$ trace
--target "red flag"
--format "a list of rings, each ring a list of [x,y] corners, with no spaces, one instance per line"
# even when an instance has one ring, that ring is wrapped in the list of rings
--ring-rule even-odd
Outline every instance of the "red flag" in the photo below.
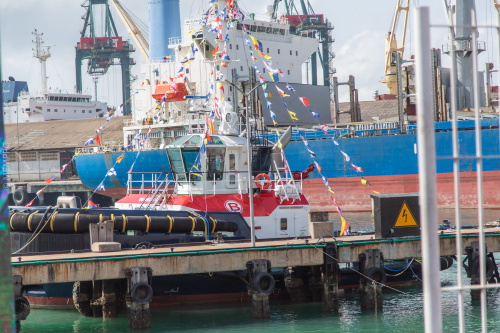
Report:
[[[364,171],[361,167],[355,166],[355,165],[351,163],[351,166],[358,172],[364,172]]]
[[[306,107],[310,105],[310,102],[307,98],[303,97],[299,97],[299,98]]]
[[[96,136],[96,143],[100,145],[98,146],[101,146],[102,148],[101,141],[98,133]]]
[[[212,55],[213,53],[213,56],[217,56],[216,55],[219,50],[219,45],[217,45],[217,48],[213,51]]]
[[[44,181],[49,184],[56,178],[56,177],[57,176],[54,176],[50,178]]]
[[[30,201],[25,207],[31,207],[34,201],[37,197],[36,197]]]

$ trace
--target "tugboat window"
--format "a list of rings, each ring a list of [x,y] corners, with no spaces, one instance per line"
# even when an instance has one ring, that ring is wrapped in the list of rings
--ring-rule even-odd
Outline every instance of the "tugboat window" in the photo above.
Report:
[[[193,166],[194,165],[199,154],[199,149],[197,148],[183,148],[182,151],[182,156],[184,160],[186,172],[190,172]],[[187,179],[191,179],[191,181],[197,181],[201,180],[200,178],[195,175],[191,174],[186,176]]]
[[[224,164],[225,148],[211,148],[207,150],[208,176],[208,180],[222,180],[224,171]]]
[[[186,181],[184,165],[182,160],[182,156],[180,152],[180,149],[174,148],[170,149],[167,149],[167,156],[168,156],[172,172],[176,175],[178,180],[181,181]]]

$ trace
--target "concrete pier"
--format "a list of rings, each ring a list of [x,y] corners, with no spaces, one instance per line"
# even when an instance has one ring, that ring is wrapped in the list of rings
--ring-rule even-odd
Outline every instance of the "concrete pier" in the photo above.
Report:
[[[249,293],[252,297],[252,314],[257,318],[270,317],[269,294],[275,289],[271,268],[287,268],[291,279],[287,287],[294,288],[304,295],[314,296],[322,294],[326,306],[329,310],[338,311],[339,289],[339,264],[359,262],[361,307],[375,309],[382,306],[381,285],[372,281],[384,282],[384,274],[380,267],[382,260],[397,260],[421,257],[421,244],[419,236],[385,239],[374,239],[374,235],[340,237],[333,239],[297,239],[270,241],[258,241],[253,248],[249,242],[205,244],[201,245],[179,244],[163,248],[145,249],[140,251],[126,250],[111,252],[91,252],[16,256],[11,259],[13,273],[22,277],[22,285],[34,285],[80,281],[75,284],[74,300],[76,308],[84,315],[102,316],[108,318],[115,316],[125,302],[131,328],[150,328],[149,304],[153,291],[151,285],[152,276],[162,276],[192,274],[211,274],[219,272],[247,272]],[[453,232],[439,235],[441,257],[455,255],[455,236]],[[487,229],[485,238],[488,253],[500,252],[500,228]],[[477,230],[462,230],[463,255],[469,254],[478,238]],[[121,286],[121,282],[126,282],[126,286]],[[468,260],[475,261],[470,255]]]

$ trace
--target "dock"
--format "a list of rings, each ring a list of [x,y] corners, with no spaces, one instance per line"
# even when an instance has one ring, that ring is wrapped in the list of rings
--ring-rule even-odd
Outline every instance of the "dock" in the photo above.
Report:
[[[266,286],[274,283],[271,273],[271,268],[282,268],[308,266],[318,267],[323,289],[323,300],[333,310],[338,309],[339,287],[339,263],[359,263],[361,307],[374,308],[381,307],[381,291],[384,280],[380,273],[382,260],[398,260],[421,257],[421,238],[414,236],[378,239],[373,235],[347,236],[334,238],[274,240],[258,241],[253,248],[249,241],[221,243],[216,242],[197,245],[189,244],[185,245],[179,244],[159,248],[110,252],[87,252],[13,256],[11,260],[13,274],[18,277],[21,285],[34,285],[71,282],[102,281],[102,289],[97,289],[104,299],[113,293],[114,288],[107,290],[110,281],[127,279],[128,289],[127,308],[132,327],[142,328],[147,327],[147,315],[141,316],[149,312],[149,303],[152,295],[151,277],[190,274],[210,274],[218,272],[228,272],[247,271],[249,292],[252,296],[252,310],[255,317],[264,317],[269,314],[269,291]],[[441,256],[452,256],[456,254],[456,234],[451,231],[442,231],[439,237]],[[474,229],[462,230],[463,254],[470,254],[469,263],[474,260],[472,248],[478,249],[478,230]],[[487,253],[500,252],[500,228],[489,228],[485,234]],[[133,293],[136,284],[144,289],[142,293],[144,299],[139,299]],[[92,298],[91,294],[81,298],[83,303]]]

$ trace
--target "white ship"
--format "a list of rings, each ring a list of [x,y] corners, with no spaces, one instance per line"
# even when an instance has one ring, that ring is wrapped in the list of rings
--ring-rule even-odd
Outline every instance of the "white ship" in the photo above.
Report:
[[[40,60],[41,66],[41,91],[38,93],[30,93],[25,82],[16,81],[12,78],[8,81],[2,82],[4,123],[40,122],[41,121],[78,119],[102,117],[108,114],[107,103],[92,100],[92,96],[79,93],[67,93],[59,90],[55,91],[48,91],[47,87],[46,60],[51,57],[50,50],[50,46],[42,46],[43,42],[40,34],[35,30],[33,34],[35,38],[34,42],[36,46],[34,50],[34,57]]]

